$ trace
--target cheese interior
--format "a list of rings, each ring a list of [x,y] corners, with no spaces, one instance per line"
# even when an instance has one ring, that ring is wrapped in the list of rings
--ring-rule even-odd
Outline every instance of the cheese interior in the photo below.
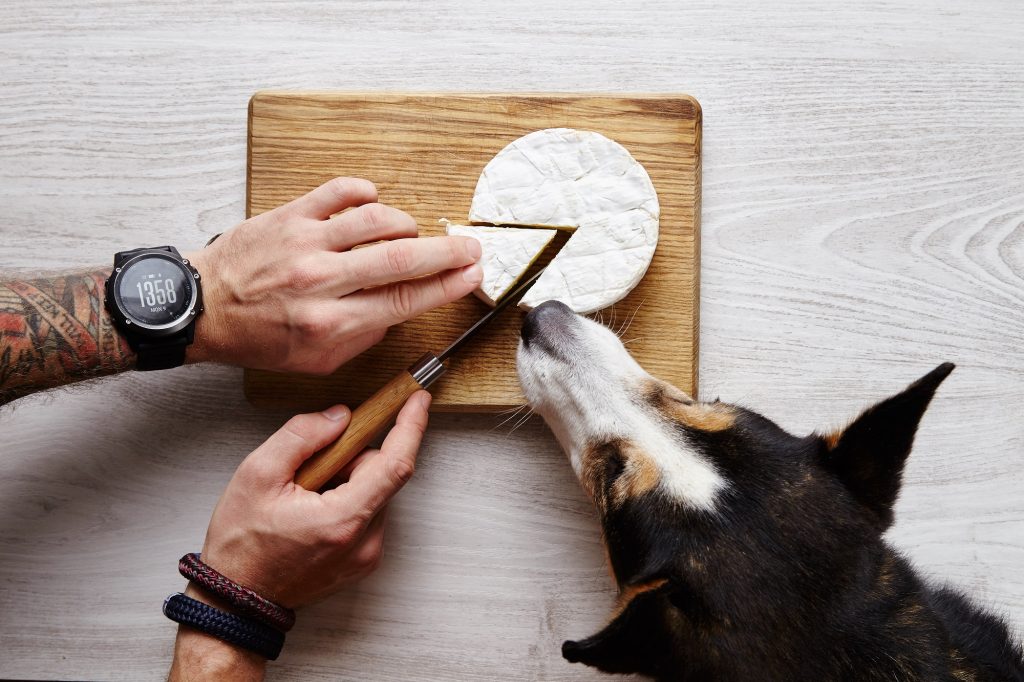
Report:
[[[485,277],[474,294],[492,306],[513,288],[552,240],[556,233],[554,229],[525,229],[514,227],[469,226],[447,223],[446,230],[448,235],[472,237],[480,242],[482,252],[480,262]]]
[[[578,228],[518,305],[530,309],[547,300],[560,300],[577,312],[588,313],[609,306],[628,294],[646,273],[658,241],[660,209],[656,193],[647,172],[622,145],[595,132],[560,128],[535,131],[510,143],[485,166],[476,188],[469,217],[471,222],[498,225],[544,226],[556,229]]]

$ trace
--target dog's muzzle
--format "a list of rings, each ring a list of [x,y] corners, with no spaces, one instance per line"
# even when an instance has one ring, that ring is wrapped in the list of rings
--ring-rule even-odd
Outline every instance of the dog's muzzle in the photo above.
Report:
[[[528,348],[541,350],[555,356],[559,356],[575,345],[576,337],[574,332],[576,319],[576,314],[561,301],[548,301],[533,309],[524,319],[521,330],[521,337],[524,345]]]

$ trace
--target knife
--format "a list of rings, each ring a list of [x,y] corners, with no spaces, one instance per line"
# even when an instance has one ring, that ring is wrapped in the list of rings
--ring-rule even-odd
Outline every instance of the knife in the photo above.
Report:
[[[296,471],[295,482],[307,490],[319,491],[350,461],[357,455],[393,420],[408,398],[417,391],[428,388],[448,370],[443,363],[515,300],[519,299],[543,272],[543,268],[522,283],[439,354],[428,352],[406,370],[400,373],[352,412],[350,422],[344,433],[335,441],[314,454]]]

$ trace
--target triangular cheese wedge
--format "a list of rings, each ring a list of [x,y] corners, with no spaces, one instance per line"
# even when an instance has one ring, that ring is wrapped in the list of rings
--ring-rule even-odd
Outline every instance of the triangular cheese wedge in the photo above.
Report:
[[[481,243],[482,253],[480,261],[485,277],[480,286],[474,293],[482,300],[493,306],[514,287],[555,236],[556,230],[506,227],[469,226],[447,223],[447,234],[451,236],[463,236],[475,238]]]

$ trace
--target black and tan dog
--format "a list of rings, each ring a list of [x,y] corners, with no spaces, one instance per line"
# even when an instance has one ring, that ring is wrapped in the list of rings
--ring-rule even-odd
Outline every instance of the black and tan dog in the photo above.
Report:
[[[954,367],[943,364],[901,392],[869,409],[841,433],[795,437],[758,413],[718,402],[702,403],[643,372],[610,330],[553,302],[531,311],[524,323],[518,357],[520,379],[530,404],[544,417],[568,455],[577,476],[599,510],[611,566],[622,594],[611,623],[592,637],[563,644],[564,657],[613,673],[642,673],[664,680],[929,680],[1024,680],[1024,656],[1003,622],[972,605],[954,590],[932,588],[881,537],[893,520],[893,507],[917,425],[938,386]]]

